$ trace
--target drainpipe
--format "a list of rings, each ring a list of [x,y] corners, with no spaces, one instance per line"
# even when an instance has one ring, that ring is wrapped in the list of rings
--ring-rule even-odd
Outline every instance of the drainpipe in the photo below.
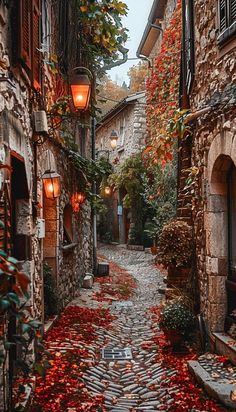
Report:
[[[163,28],[159,25],[157,25],[153,23],[149,20],[148,22],[145,30],[146,34],[147,35],[151,28],[153,28],[160,31],[162,34],[163,32]],[[137,57],[143,60],[147,60],[148,62],[149,68],[153,67],[152,66],[152,64],[151,59],[150,59],[146,56],[141,54],[139,51],[142,47],[142,42],[136,54]]]
[[[97,240],[96,215],[96,211],[95,206],[92,210],[92,214],[93,240],[93,273],[95,276],[97,269]],[[94,160],[95,162],[95,138],[96,140],[95,132],[96,119],[95,119],[94,115],[91,120],[91,146],[92,151],[91,156],[93,161]],[[96,195],[96,183],[97,182],[93,181],[92,186],[92,193]]]

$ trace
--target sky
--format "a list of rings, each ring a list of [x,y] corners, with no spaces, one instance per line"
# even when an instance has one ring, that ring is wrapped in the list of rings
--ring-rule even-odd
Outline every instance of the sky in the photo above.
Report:
[[[136,58],[136,53],[142,37],[153,2],[153,0],[124,0],[128,7],[128,15],[123,17],[122,22],[124,27],[129,28],[128,39],[125,45],[129,50],[128,58]],[[127,75],[128,69],[134,65],[138,64],[139,60],[128,60],[125,64],[115,67],[107,72],[108,75],[111,76],[112,80],[117,82],[120,86],[125,80],[128,86],[129,80]]]

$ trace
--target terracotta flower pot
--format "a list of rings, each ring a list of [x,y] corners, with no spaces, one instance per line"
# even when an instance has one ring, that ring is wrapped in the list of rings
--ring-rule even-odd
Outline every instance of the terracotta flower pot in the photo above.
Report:
[[[175,330],[169,329],[163,329],[163,331],[165,335],[165,337],[169,340],[171,344],[174,344],[179,342],[183,340],[183,335],[179,332]]]
[[[154,255],[158,254],[157,253],[157,246],[151,246],[151,253]]]
[[[184,342],[183,336],[181,333],[175,330],[164,329],[163,327],[163,331],[166,338],[169,342],[172,347],[173,352],[180,352]]]
[[[179,287],[181,288],[185,286],[187,281],[188,281],[191,269],[191,268],[183,266],[177,266],[173,264],[169,264],[171,265],[168,265],[168,274],[167,278],[168,286],[173,287]]]

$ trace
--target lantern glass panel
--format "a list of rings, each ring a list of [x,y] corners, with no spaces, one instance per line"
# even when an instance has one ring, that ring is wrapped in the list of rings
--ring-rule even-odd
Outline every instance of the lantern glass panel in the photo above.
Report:
[[[60,196],[60,176],[55,176],[51,175],[53,176],[43,177],[43,181],[45,193],[46,197],[50,199],[54,199]]]
[[[91,87],[89,84],[80,84],[82,85],[76,84],[72,84],[71,86],[71,90],[73,101],[74,107],[78,110],[86,110],[88,107],[90,99]]]

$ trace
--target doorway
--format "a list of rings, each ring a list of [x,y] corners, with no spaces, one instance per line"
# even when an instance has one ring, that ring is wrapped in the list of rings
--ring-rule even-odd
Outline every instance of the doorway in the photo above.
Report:
[[[226,281],[227,293],[227,310],[226,325],[226,329],[231,336],[235,338],[236,336],[236,168],[234,164],[232,164],[229,170],[227,177],[227,190],[228,220],[228,276]]]

